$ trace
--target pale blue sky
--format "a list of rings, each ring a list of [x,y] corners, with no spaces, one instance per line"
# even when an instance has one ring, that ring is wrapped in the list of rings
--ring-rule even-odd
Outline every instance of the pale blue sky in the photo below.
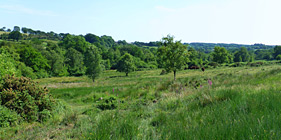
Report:
[[[26,27],[47,32],[52,31],[59,33],[69,33],[78,35],[81,34],[92,33],[100,36],[105,35],[111,36],[116,40],[125,40],[129,42],[136,41],[141,41],[145,42],[152,41],[158,41],[164,36],[168,34],[174,35],[176,39],[185,42],[201,42],[224,43],[239,43],[246,44],[261,43],[273,45],[281,44],[281,20],[280,16],[281,12],[281,0],[74,0],[0,0],[0,27],[4,26],[12,29],[15,24],[21,27]]]

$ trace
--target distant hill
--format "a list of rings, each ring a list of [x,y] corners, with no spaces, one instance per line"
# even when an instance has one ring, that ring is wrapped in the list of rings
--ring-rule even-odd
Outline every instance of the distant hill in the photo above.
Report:
[[[272,49],[276,46],[271,45],[257,44],[250,45],[238,44],[233,44],[217,43],[185,43],[183,44],[188,44],[189,46],[190,47],[195,48],[193,49],[204,51],[205,53],[209,53],[209,52],[213,51],[214,47],[216,46],[223,47],[230,51],[234,51],[242,47],[246,47],[248,50],[249,51],[254,51],[260,49]]]

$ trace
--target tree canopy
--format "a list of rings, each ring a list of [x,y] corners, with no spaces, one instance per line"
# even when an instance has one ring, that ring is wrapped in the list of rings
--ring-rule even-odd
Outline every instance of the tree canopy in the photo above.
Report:
[[[214,50],[213,54],[212,52],[213,61],[221,64],[224,63],[228,63],[229,61],[229,54],[225,48],[223,47],[215,47]]]
[[[235,52],[234,55],[234,62],[247,62],[251,60],[251,55],[250,55],[245,47],[242,47],[238,50],[240,51]]]
[[[97,77],[98,77],[102,70],[101,65],[101,57],[97,47],[93,46],[91,46],[87,51],[85,57],[85,64],[87,68],[86,71],[86,76],[87,74],[89,78],[90,77],[94,82]]]
[[[129,75],[127,74],[133,71],[134,71],[135,67],[133,56],[128,53],[125,53],[122,57],[121,55],[120,61],[119,59],[118,64],[117,71],[121,72],[125,72],[127,77]]]
[[[181,41],[174,41],[174,37],[169,35],[166,37],[162,38],[161,48],[160,46],[158,49],[158,54],[157,52],[158,60],[158,61],[162,68],[163,68],[168,72],[174,71],[174,80],[176,80],[176,72],[180,70],[181,70],[188,60],[188,57],[187,46],[182,44]]]

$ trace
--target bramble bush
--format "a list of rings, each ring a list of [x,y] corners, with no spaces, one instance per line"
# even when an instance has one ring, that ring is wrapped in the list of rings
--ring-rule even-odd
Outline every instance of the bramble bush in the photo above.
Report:
[[[6,75],[3,79],[2,83],[0,86],[0,101],[1,105],[11,110],[15,111],[18,115],[22,117],[22,119],[29,122],[36,121],[44,121],[51,116],[51,112],[54,106],[54,101],[52,97],[48,94],[49,92],[47,88],[43,88],[29,78],[22,77],[18,78],[13,75]]]

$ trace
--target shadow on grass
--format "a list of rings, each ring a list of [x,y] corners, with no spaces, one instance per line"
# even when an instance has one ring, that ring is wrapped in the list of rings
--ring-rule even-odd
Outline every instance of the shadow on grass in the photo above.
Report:
[[[129,77],[127,76],[111,76],[108,78],[116,78],[125,77]]]

